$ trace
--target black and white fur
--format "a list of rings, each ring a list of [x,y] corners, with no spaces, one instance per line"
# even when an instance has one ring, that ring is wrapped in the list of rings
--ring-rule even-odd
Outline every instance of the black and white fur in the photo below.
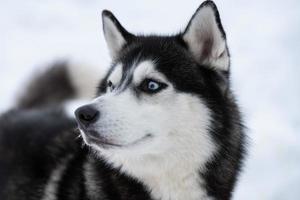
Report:
[[[216,6],[212,1],[205,1],[197,10],[183,32],[172,36],[138,36],[128,32],[109,11],[103,11],[103,29],[112,60],[111,68],[98,85],[96,98],[76,111],[76,119],[79,126],[79,131],[73,118],[66,114],[64,105],[80,91],[81,96],[89,97],[90,93],[78,88],[87,84],[81,82],[95,81],[95,72],[86,77],[74,75],[74,69],[66,63],[60,64],[59,70],[54,73],[45,73],[31,83],[26,97],[21,98],[19,106],[1,116],[0,121],[0,199],[58,200],[62,199],[115,200],[135,199],[152,200],[225,200],[230,199],[240,170],[245,150],[245,139],[240,114],[230,87],[229,56],[225,35]],[[44,88],[50,88],[51,79],[60,80],[61,86],[46,95],[50,97],[44,100]],[[84,142],[83,146],[81,138],[76,138],[80,134]],[[156,90],[148,90],[152,87]]]

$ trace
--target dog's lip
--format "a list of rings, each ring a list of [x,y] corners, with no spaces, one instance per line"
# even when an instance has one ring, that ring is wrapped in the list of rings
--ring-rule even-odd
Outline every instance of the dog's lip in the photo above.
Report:
[[[113,143],[102,137],[96,136],[97,134],[98,136],[97,132],[93,131],[84,131],[84,132],[86,136],[87,140],[89,140],[89,142],[95,143],[101,146],[110,146],[121,147],[124,146],[119,144]]]
[[[153,137],[153,135],[149,133],[150,134],[147,134],[139,139],[136,140],[126,145],[127,146],[131,146],[136,145],[140,143]]]
[[[93,142],[101,146],[109,146],[118,147],[122,147],[123,145],[113,143],[109,142],[108,141],[93,137],[94,136],[90,136],[89,138],[91,141],[92,142]]]
[[[114,147],[127,147],[139,144],[139,143],[144,141],[145,140],[149,139],[154,136],[151,134],[147,134],[139,139],[136,140],[128,144],[121,144],[113,143],[102,137],[97,137],[98,133],[96,131],[88,130],[83,130],[84,133],[86,138],[90,141],[87,142],[91,142],[97,144],[97,145],[107,147],[107,146]]]

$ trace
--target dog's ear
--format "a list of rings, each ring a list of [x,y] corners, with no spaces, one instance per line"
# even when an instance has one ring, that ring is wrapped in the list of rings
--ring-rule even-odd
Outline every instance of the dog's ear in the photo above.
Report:
[[[104,36],[112,59],[116,58],[125,44],[129,42],[134,36],[125,29],[111,12],[107,10],[103,10],[105,11],[102,11],[102,19]]]
[[[215,69],[219,69],[225,71],[229,70],[229,53],[227,47],[226,40],[226,36],[220,20],[219,14],[216,5],[211,1],[206,1],[201,4],[189,22],[186,28],[181,37],[186,44],[188,49],[199,64],[206,65]]]

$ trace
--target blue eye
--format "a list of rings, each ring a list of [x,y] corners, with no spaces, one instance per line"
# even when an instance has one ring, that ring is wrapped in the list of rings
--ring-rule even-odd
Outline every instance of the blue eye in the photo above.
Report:
[[[141,90],[146,93],[153,94],[151,93],[156,93],[163,89],[167,87],[168,86],[164,83],[159,82],[152,79],[145,79],[141,84],[139,87],[140,89]]]
[[[159,83],[153,81],[149,81],[148,84],[148,89],[154,91],[160,88],[160,87]]]

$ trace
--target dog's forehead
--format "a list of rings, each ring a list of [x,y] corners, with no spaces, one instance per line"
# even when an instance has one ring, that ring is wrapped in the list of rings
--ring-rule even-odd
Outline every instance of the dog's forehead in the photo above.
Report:
[[[150,59],[145,59],[147,60],[142,60],[133,62],[130,64],[126,64],[121,62],[116,64],[111,71],[108,77],[109,80],[115,84],[122,84],[120,83],[126,81],[130,80],[134,82],[134,83],[138,83],[142,81],[145,77],[150,76],[159,76],[160,73],[156,70],[156,65],[155,61]]]
[[[136,85],[140,84],[143,80],[147,78],[151,78],[156,79],[160,81],[166,81],[166,80],[165,76],[156,69],[157,66],[155,61],[151,59],[146,59],[142,60],[136,60],[132,62],[128,63],[125,63],[119,62],[113,66],[107,77],[107,80],[112,82],[118,89],[118,91],[122,91],[132,84]]]
[[[120,54],[119,58],[113,62],[115,63],[107,75],[106,78],[112,82],[117,90],[115,91],[123,91],[129,86],[133,84],[137,85],[146,78],[150,78],[168,82],[173,85],[184,84],[184,79],[188,78],[191,79],[198,74],[194,72],[197,68],[195,62],[183,47],[172,37],[156,37],[144,37],[133,43],[125,47]]]
[[[156,64],[155,61],[151,60],[145,60],[141,62],[136,66],[136,67],[133,73],[133,81],[134,83],[138,83],[142,81],[143,79],[147,77],[149,78],[154,77],[158,78],[162,76],[160,72],[158,72],[156,68]]]

